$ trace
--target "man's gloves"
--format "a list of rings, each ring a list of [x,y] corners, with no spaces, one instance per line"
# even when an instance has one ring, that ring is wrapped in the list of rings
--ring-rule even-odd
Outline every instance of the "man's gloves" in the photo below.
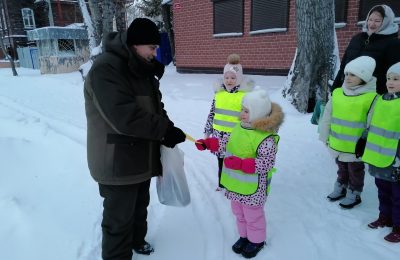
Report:
[[[362,138],[360,138],[357,142],[356,144],[355,151],[356,158],[362,157],[365,149],[366,143],[366,139]]]
[[[211,151],[212,152],[217,152],[219,147],[219,141],[217,138],[213,137],[212,138],[200,139],[198,141],[197,139],[195,144],[197,149],[201,151],[206,149]]]
[[[227,156],[229,157],[225,157],[224,160],[225,167],[230,169],[237,170],[241,170],[246,173],[251,174],[255,173],[255,159],[253,158],[248,158],[242,159],[238,157],[234,156]]]
[[[164,73],[165,69],[165,65],[164,65],[155,59],[153,60],[154,68],[154,73],[156,77],[157,75],[157,77],[159,81],[162,77]]]
[[[174,126],[170,125],[167,130],[163,140],[160,142],[165,146],[171,148],[175,147],[176,144],[183,142],[186,140],[186,136],[184,132],[180,129]]]

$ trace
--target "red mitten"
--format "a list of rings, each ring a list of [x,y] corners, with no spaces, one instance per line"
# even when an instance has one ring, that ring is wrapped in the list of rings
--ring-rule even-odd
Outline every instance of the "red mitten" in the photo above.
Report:
[[[247,158],[242,160],[241,169],[244,172],[248,174],[252,174],[255,173],[255,159],[253,158]]]
[[[195,145],[198,150],[202,151],[207,149],[207,147],[205,143],[205,140],[203,139],[198,139],[200,140],[196,140]]]
[[[232,156],[227,156],[229,157],[225,157],[224,160],[225,167],[229,168],[230,169],[236,170],[240,170],[242,165],[242,159],[238,158],[240,157]]]
[[[207,149],[211,151],[212,152],[217,152],[219,147],[219,142],[218,138],[212,137],[210,138],[208,138],[204,140],[204,144],[206,145]]]

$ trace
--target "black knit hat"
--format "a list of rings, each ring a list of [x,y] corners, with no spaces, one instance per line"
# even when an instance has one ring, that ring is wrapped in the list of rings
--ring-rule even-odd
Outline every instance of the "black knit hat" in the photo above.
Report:
[[[128,46],[137,45],[145,45],[149,44],[160,45],[160,41],[161,41],[159,32],[157,27],[155,23],[150,20],[146,18],[136,18],[130,25],[127,31],[127,40],[126,42]]]

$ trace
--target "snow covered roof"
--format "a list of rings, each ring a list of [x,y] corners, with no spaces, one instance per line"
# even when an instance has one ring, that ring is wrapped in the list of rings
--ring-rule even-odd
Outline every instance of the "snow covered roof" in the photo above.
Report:
[[[81,28],[71,27],[42,27],[44,28],[40,28],[32,30],[27,32],[28,38],[30,40],[38,40],[59,39],[88,39],[88,37],[87,30]]]

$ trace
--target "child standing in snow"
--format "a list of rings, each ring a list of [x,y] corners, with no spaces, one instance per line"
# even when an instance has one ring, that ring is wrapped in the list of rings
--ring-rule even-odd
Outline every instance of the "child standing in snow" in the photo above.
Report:
[[[379,227],[393,227],[392,232],[383,238],[389,242],[400,243],[400,148],[399,144],[400,136],[400,62],[390,67],[387,72],[387,81],[386,83],[388,92],[377,99],[370,113],[368,132],[365,146],[365,150],[362,156],[362,160],[369,164],[369,171],[371,175],[375,177],[375,182],[378,189],[379,209],[379,216],[377,220],[368,224],[369,227],[375,229]],[[359,151],[361,156],[363,151]],[[365,143],[361,140],[358,142]]]
[[[268,193],[277,151],[277,146],[279,139],[277,132],[279,127],[283,121],[283,113],[279,105],[272,103],[269,99],[266,92],[262,90],[258,90],[246,94],[243,98],[240,116],[240,123],[236,124],[231,133],[228,143],[220,142],[219,145],[220,150],[226,150],[225,155],[221,178],[221,183],[226,189],[225,195],[231,202],[232,211],[235,216],[239,235],[240,237],[232,247],[232,249],[235,253],[240,254],[247,258],[253,258],[264,247],[266,238],[266,221],[264,207]]]
[[[339,205],[344,208],[350,209],[361,203],[361,194],[364,184],[364,164],[360,159],[356,158],[355,152],[355,148],[357,141],[361,136],[366,127],[367,115],[373,101],[376,96],[376,78],[372,76],[375,66],[375,60],[367,56],[362,56],[353,60],[347,64],[344,70],[345,74],[345,79],[344,86],[334,90],[331,97],[326,106],[323,117],[320,123],[320,140],[327,144],[338,166],[337,179],[334,185],[334,190],[326,197],[331,201],[336,201],[345,197]]]
[[[207,120],[204,131],[205,139],[198,140],[197,148],[200,150],[208,149],[218,158],[218,186],[217,190],[221,190],[220,179],[224,155],[224,151],[216,148],[219,142],[226,144],[233,128],[239,121],[239,117],[242,99],[246,92],[252,90],[253,86],[252,81],[244,82],[243,71],[240,61],[240,56],[236,54],[230,54],[223,71],[223,84],[218,84],[215,88],[215,94]]]

